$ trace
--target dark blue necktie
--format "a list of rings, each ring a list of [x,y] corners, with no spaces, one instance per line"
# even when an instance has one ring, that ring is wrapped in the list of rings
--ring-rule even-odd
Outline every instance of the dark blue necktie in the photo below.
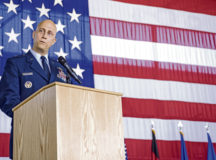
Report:
[[[45,74],[49,81],[50,77],[50,73],[49,69],[46,58],[47,57],[41,56],[42,63],[44,72],[45,72]]]

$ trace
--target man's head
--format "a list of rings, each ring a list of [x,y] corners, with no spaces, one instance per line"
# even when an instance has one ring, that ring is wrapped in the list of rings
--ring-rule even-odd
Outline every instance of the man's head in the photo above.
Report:
[[[56,41],[56,33],[57,31],[56,26],[54,22],[50,20],[44,20],[38,24],[37,29],[34,31],[32,36],[33,36],[34,43],[33,46],[33,50],[43,55],[47,54],[49,49]]]

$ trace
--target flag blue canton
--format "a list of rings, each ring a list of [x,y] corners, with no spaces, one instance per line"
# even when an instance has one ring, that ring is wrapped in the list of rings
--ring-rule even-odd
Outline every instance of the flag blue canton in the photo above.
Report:
[[[72,0],[4,0],[0,2],[0,38],[0,76],[2,75],[6,61],[10,57],[18,55],[24,54],[32,47],[33,43],[32,36],[33,30],[35,30],[38,23],[45,19],[49,19],[53,20],[57,27],[56,43],[50,48],[49,52],[49,56],[56,60],[60,56],[65,57],[68,63],[74,70],[82,81],[82,85],[89,87],[94,87],[93,75],[92,56],[90,40],[90,28],[89,19],[88,4],[88,0],[80,0],[78,1]],[[73,83],[76,84],[75,80]]]

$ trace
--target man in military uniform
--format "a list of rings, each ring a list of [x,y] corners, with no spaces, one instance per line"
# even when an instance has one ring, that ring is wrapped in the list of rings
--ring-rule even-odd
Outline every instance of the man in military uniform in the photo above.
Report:
[[[57,30],[54,22],[50,20],[45,20],[38,24],[37,29],[33,33],[32,37],[34,42],[33,47],[27,54],[10,58],[7,60],[2,78],[0,82],[0,107],[2,111],[10,117],[13,118],[13,114],[12,109],[18,104],[35,92],[44,86],[50,83],[55,81],[64,82],[66,81],[66,74],[65,76],[66,70],[58,62],[53,60],[48,57],[48,53],[49,49],[56,41],[56,34]],[[12,127],[10,141],[10,159],[13,155],[12,148],[13,150],[13,119],[12,122]]]

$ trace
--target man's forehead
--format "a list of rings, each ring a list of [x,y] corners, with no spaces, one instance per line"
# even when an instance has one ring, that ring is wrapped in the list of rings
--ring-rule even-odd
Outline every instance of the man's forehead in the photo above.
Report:
[[[41,29],[52,30],[56,30],[56,28],[52,26],[41,25],[37,27],[39,28],[37,29]]]
[[[51,21],[47,20],[48,21],[44,21],[39,24],[37,28],[40,29],[45,29],[52,30],[56,31],[57,30],[56,27],[55,23]]]

